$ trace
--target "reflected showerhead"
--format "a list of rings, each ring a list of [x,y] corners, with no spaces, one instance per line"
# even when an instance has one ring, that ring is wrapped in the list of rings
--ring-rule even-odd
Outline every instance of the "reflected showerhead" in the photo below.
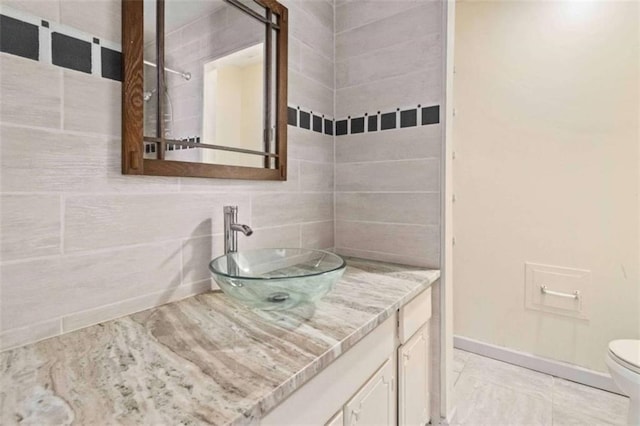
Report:
[[[156,89],[151,90],[153,91],[147,91],[143,92],[143,98],[144,102],[148,102],[152,97],[153,95],[156,91]]]

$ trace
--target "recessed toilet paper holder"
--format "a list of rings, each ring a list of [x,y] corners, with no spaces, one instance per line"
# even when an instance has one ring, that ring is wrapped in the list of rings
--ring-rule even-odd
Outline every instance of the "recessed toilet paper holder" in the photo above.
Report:
[[[558,291],[549,290],[546,285],[541,285],[540,288],[541,293],[546,295],[550,295],[567,298],[576,299],[576,300],[580,298],[580,292],[577,290],[572,293],[556,292]]]

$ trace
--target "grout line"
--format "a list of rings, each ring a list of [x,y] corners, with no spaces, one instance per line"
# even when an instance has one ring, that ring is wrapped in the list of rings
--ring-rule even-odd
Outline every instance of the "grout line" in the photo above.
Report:
[[[363,224],[380,225],[405,226],[417,227],[426,228],[438,228],[441,226],[438,224],[422,224],[399,222],[390,222],[374,221],[360,220],[346,219],[338,217],[334,220],[337,222],[342,222]]]
[[[347,191],[344,190],[340,191],[336,191],[337,193],[344,194],[434,194],[432,195],[440,194],[440,191],[354,191]]]
[[[60,204],[59,208],[60,220],[60,254],[63,255],[65,254],[64,236],[65,236],[65,225],[66,203],[66,198],[64,194],[60,194]]]
[[[301,39],[292,35],[290,31],[289,37],[290,39],[294,39],[295,40],[299,43],[303,45],[307,48],[313,51],[315,54],[328,61],[331,61],[332,59],[326,56],[324,53],[320,52],[318,48],[313,46]],[[334,51],[334,57],[335,55],[335,49]],[[300,72],[299,69],[298,72]]]
[[[312,76],[301,70],[303,69],[297,70],[296,70],[292,68],[288,71],[293,72],[300,74],[303,77],[310,80],[314,83],[319,85],[320,86],[324,89],[333,91],[335,89],[328,86],[324,83],[320,81]]]
[[[333,219],[332,217],[333,225],[333,240],[332,249],[335,249],[337,239],[336,226],[338,210],[337,207],[337,197],[336,199],[337,181],[336,175],[337,155],[336,142],[337,134],[336,122],[334,119],[333,126],[332,144],[333,152]],[[334,26],[333,31],[333,107],[333,116],[335,117],[337,109],[337,75],[336,68],[337,58],[336,51],[337,53],[336,38],[336,0],[333,0],[332,9],[333,7],[333,22]]]
[[[186,238],[184,237],[170,239],[150,242],[137,243],[110,247],[76,250],[62,254],[39,256],[31,257],[0,262],[1,266],[13,265],[27,263],[35,261],[51,260],[64,258],[88,256],[113,253],[142,248],[154,247],[158,247],[172,243],[180,243]],[[215,237],[223,234],[204,234],[202,235],[189,236],[188,240],[208,237]]]
[[[554,425],[554,420],[553,416],[554,410],[554,398],[556,382],[556,378],[555,376],[551,376],[551,421],[551,425]]]
[[[370,250],[359,248],[355,248],[338,246],[334,248],[336,251],[345,250],[350,251],[358,253],[356,254],[351,253],[351,254],[345,256],[352,257],[356,257],[360,258],[362,254],[363,255],[368,255],[372,254],[379,255],[389,256],[393,258],[393,260],[382,260],[370,259],[362,257],[363,259],[372,261],[376,262],[377,261],[397,263],[411,259],[408,261],[414,260],[419,261],[423,261],[428,260],[428,256],[417,256],[402,254],[395,252],[383,252],[374,250]],[[432,270],[440,270],[439,267],[430,266],[425,268]],[[413,264],[408,262],[407,266],[416,266]]]
[[[185,266],[184,257],[184,251],[185,241],[183,241],[179,246],[178,250],[179,252],[179,270],[180,282],[179,286],[184,285],[184,264]]]
[[[356,30],[372,24],[380,22],[395,17],[400,14],[416,9],[422,6],[422,2],[416,2],[417,6],[388,15],[363,24],[341,30],[336,32],[334,28],[334,34],[337,35]],[[335,15],[335,6],[334,8],[334,17]],[[343,7],[346,3],[342,5]],[[335,17],[334,22],[335,24]]]
[[[397,50],[398,46],[405,45],[408,47],[413,46],[414,49],[422,43],[424,43],[424,47],[430,48],[437,47],[435,52],[428,51],[430,55],[429,60],[439,59],[442,55],[441,44],[438,44],[439,38],[441,36],[441,32],[431,32],[429,33],[419,35],[413,38],[401,40],[381,48],[356,54],[355,56],[346,56],[342,59],[335,61],[338,63],[345,63],[353,60],[354,59],[358,60],[369,57],[374,57],[380,54],[380,51],[389,50]]]
[[[115,140],[117,141],[121,139],[121,135],[113,134],[109,134],[77,131],[69,129],[50,127],[41,126],[25,125],[17,123],[9,122],[4,121],[0,120],[0,125],[13,128],[17,128],[30,130],[47,131],[51,133],[62,134],[67,134],[77,136],[100,138]]]
[[[425,70],[417,70],[419,71],[414,71],[404,74],[386,77],[380,79],[369,81],[365,83],[358,84],[336,89],[337,91],[341,91],[355,89],[359,89],[365,86],[381,86],[381,83],[385,83],[391,80],[396,79],[407,79],[415,82],[415,76],[419,76],[424,74]],[[435,101],[430,101],[429,105],[431,104],[436,105]]]
[[[66,101],[65,103],[64,88],[64,72],[61,68],[60,71],[60,80],[59,84],[60,96],[60,131],[64,131],[65,117],[65,107]]]
[[[2,192],[2,195],[58,195],[63,193],[70,197],[86,197],[93,196],[97,197],[108,196],[122,196],[122,197],[146,195],[151,196],[165,195],[170,196],[192,195],[223,196],[229,196],[234,195],[249,198],[249,196],[276,195],[290,195],[298,193],[303,194],[331,194],[333,191],[306,191],[296,192],[292,190],[271,189],[255,188],[238,191],[231,187],[228,191],[209,190],[203,189],[198,191],[158,190],[160,192],[138,192],[130,191],[96,192],[87,192],[81,191],[77,192],[61,191],[35,191],[31,192],[25,191],[12,191]],[[331,164],[329,163],[319,163],[311,162],[315,164]],[[167,186],[175,185],[172,183]]]
[[[413,76],[425,75],[429,73],[440,74],[440,65],[438,64],[436,65],[430,65],[422,67],[420,69],[411,71],[401,74],[397,74],[393,75],[385,76],[375,79],[369,79],[362,83],[349,84],[344,86],[336,87],[336,90],[343,91],[343,90],[356,89],[360,88],[364,86],[374,86],[379,84],[377,83],[383,83],[390,80],[397,79],[405,78],[410,76],[413,83],[417,79]]]
[[[249,207],[249,227],[250,225],[253,229],[253,202],[254,194],[251,194],[249,197],[248,201]]]
[[[349,162],[344,162],[338,163],[341,165],[370,164],[383,163],[413,162],[429,160],[435,160],[440,161],[440,157],[424,157],[422,158],[410,158],[406,159],[386,160],[359,161]]]

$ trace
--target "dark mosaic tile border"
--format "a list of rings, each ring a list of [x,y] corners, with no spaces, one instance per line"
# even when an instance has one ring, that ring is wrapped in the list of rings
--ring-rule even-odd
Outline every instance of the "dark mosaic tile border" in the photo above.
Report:
[[[176,151],[183,150],[198,149],[198,147],[189,146],[185,146],[173,143],[167,143],[164,151]],[[144,142],[144,147],[145,153],[155,153],[157,150],[157,143],[153,142]],[[181,140],[185,142],[196,143],[196,144],[201,142],[200,137],[193,137],[189,138],[185,138]]]
[[[121,50],[102,45],[101,41],[98,37],[52,22],[33,17],[22,12],[14,13],[8,8],[3,8],[0,18],[0,51],[32,60],[43,62],[69,69],[90,74],[117,81],[122,81],[122,57]],[[114,43],[106,43],[112,47],[116,47]]]
[[[333,135],[334,129],[334,118],[327,115],[316,112],[299,107],[288,106],[287,113],[287,121],[289,125],[309,130],[318,133],[322,133],[328,135]]]
[[[0,51],[32,60],[47,62],[57,66],[90,74],[117,81],[122,81],[122,55],[120,50],[104,46],[99,38],[61,25],[37,18],[21,20],[22,14],[11,15],[9,8],[4,8],[0,18]],[[440,105],[423,107],[419,105],[415,108],[398,108],[394,111],[373,113],[339,119],[299,107],[288,106],[287,119],[289,125],[328,135],[342,136],[352,134],[368,133],[440,123]],[[170,151],[179,147],[168,148]]]
[[[287,116],[289,125],[328,135],[332,135],[341,136],[356,134],[378,132],[389,130],[436,124],[440,123],[440,105],[426,106],[418,105],[413,108],[397,108],[393,111],[387,112],[367,113],[363,115],[353,116],[338,120],[297,106],[289,106]]]

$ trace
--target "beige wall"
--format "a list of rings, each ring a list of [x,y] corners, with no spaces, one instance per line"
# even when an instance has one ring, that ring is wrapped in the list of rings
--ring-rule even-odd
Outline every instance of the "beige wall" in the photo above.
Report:
[[[1,261],[0,348],[6,348],[38,340],[209,289],[208,262],[222,251],[222,205],[237,204],[240,208],[240,220],[251,225],[256,232],[249,238],[240,237],[240,248],[279,246],[333,247],[333,137],[293,127],[289,129],[289,178],[287,182],[258,182],[205,179],[124,176],[120,174],[121,83],[4,53],[0,54],[0,219]],[[322,0],[313,3],[295,0],[286,3],[290,8],[290,101],[333,114],[333,86],[316,74],[316,63],[328,63],[333,70],[333,2]],[[15,1],[3,2],[3,6],[22,8],[35,15],[79,29],[103,40],[120,43],[120,0],[96,1],[49,0],[45,2]]]
[[[260,151],[264,150],[263,141],[263,94],[264,90],[263,77],[263,62],[243,66],[223,66],[214,71],[216,75],[215,91],[214,110],[210,112],[206,109],[207,99],[205,105],[204,115],[212,117],[215,122],[215,138],[211,139],[217,144]],[[218,151],[210,150],[213,154],[210,161],[219,164],[239,165],[253,167],[264,167],[264,157],[236,153],[227,151]]]
[[[456,5],[455,61],[454,182],[455,201],[454,210],[455,334],[603,371],[607,342],[617,338],[640,338],[639,127],[639,7],[638,2],[462,2]],[[584,293],[589,321],[525,310],[524,265],[526,261],[591,270],[593,280]]]

